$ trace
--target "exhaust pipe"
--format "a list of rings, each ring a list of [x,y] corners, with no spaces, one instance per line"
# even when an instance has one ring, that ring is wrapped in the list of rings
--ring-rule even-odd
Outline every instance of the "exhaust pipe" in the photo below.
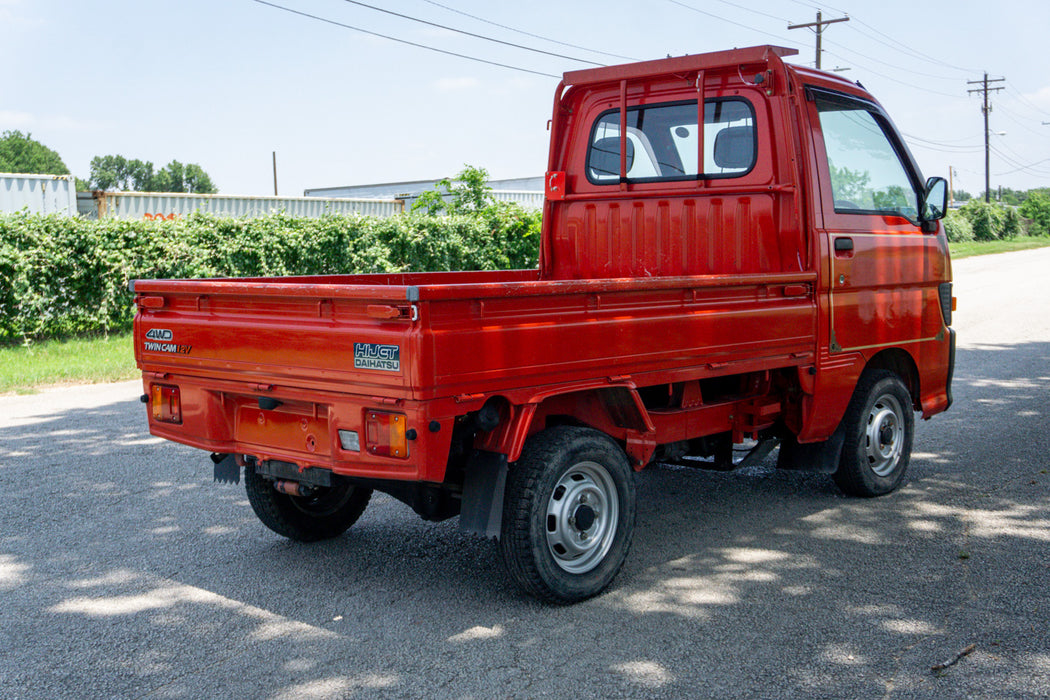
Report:
[[[306,486],[301,483],[296,481],[280,480],[276,480],[273,484],[274,488],[279,492],[289,496],[300,497],[304,497],[312,494],[313,488]]]

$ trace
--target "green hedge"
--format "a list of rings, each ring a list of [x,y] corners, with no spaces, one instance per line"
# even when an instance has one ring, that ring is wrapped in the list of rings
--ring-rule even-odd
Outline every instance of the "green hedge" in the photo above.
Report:
[[[197,214],[173,221],[106,220],[92,221],[60,215],[0,214],[0,343],[128,329],[133,319],[129,279],[265,276],[416,271],[512,269],[534,267],[537,263],[540,215],[512,205],[493,205],[476,214],[444,217],[409,214],[387,218],[333,215],[316,218],[296,218],[279,214],[257,219],[235,219]]]

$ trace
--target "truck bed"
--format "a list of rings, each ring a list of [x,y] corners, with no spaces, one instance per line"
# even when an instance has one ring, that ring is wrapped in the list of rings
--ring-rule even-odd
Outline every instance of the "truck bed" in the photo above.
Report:
[[[693,368],[701,375],[740,372],[742,367],[800,365],[814,361],[814,322],[813,273],[578,280],[539,280],[536,270],[514,271],[195,280],[151,280],[132,283],[142,312],[136,320],[136,358],[146,372],[413,400],[424,400],[613,376],[648,374]]]

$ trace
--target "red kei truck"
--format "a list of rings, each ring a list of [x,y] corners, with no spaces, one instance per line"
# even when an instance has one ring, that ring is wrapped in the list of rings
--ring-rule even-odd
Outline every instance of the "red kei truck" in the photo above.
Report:
[[[828,472],[847,495],[876,496],[895,490],[905,476],[913,440],[914,411],[928,418],[950,407],[955,342],[950,262],[943,225],[947,188],[943,177],[925,180],[886,112],[857,82],[782,61],[795,50],[761,46],[565,73],[555,93],[539,267],[532,270],[192,280],[135,280],[135,355],[142,372],[151,434],[212,452],[216,480],[238,482],[243,468],[249,502],[264,525],[288,539],[307,541],[339,536],[360,517],[375,489],[391,495],[431,521],[459,515],[462,529],[495,539],[510,578],[541,600],[573,603],[601,592],[620,570],[632,541],[637,506],[633,472],[657,461],[725,470],[761,459],[779,444],[778,467]],[[752,448],[734,463],[734,444]]]

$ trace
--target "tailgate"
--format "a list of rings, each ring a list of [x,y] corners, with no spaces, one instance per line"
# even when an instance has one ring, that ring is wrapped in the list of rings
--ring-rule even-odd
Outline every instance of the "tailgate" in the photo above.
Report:
[[[417,307],[409,300],[415,290],[411,286],[311,284],[295,282],[228,280],[151,280],[132,283],[138,310],[135,320],[135,358],[143,372],[168,372],[243,381],[332,389],[339,384],[353,384],[356,392],[370,391],[380,396],[405,396],[413,391]]]

